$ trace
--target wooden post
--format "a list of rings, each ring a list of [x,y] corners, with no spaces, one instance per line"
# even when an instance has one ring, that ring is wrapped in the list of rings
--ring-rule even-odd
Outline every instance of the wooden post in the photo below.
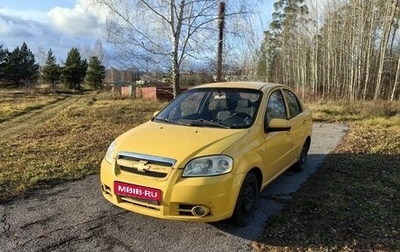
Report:
[[[223,55],[222,57],[223,51],[223,36],[224,24],[225,8],[225,4],[222,0],[219,5],[218,23],[219,35],[218,47],[217,60],[217,79],[216,77],[217,82],[223,81],[222,80],[222,67]]]

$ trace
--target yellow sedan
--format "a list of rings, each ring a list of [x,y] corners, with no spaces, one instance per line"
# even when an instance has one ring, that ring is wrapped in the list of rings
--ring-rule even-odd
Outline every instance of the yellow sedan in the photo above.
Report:
[[[102,162],[100,172],[102,193],[107,200],[120,207],[138,213],[164,219],[210,222],[231,218],[239,225],[244,226],[252,219],[260,191],[291,166],[301,171],[306,161],[312,133],[312,113],[286,85],[257,82],[226,82],[201,85],[188,90],[169,103],[149,121],[124,133],[111,143]]]

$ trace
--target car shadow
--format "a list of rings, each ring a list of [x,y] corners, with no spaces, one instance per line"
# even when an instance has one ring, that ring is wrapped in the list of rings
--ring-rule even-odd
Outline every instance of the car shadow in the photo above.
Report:
[[[261,194],[254,220],[245,227],[237,227],[229,220],[218,222],[211,225],[225,232],[248,240],[255,241],[268,248],[286,248],[291,251],[310,248],[331,248],[333,245],[338,248],[348,247],[363,251],[369,250],[396,251],[400,248],[398,241],[398,231],[393,229],[395,224],[399,222],[398,213],[400,209],[400,194],[398,190],[400,155],[353,153],[346,154],[314,155],[309,155],[310,161],[306,170],[299,173],[289,170],[269,185]],[[322,160],[316,167],[312,167],[313,160]]]
[[[299,189],[302,184],[321,166],[322,162],[327,155],[321,154],[309,154],[307,163],[305,169],[299,173],[292,168],[290,168],[279,177],[272,182],[260,193],[256,211],[252,220],[246,227],[240,227],[234,224],[233,220],[229,219],[213,223],[209,223],[219,229],[230,234],[249,240],[255,240],[261,236],[264,232],[266,223],[271,216],[277,215],[284,206],[287,201],[291,199],[291,194]]]

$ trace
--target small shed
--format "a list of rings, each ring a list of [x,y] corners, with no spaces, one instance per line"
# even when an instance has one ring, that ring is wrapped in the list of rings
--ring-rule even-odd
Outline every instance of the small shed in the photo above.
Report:
[[[154,100],[155,101],[168,101],[173,99],[173,89],[170,87],[137,87],[136,90],[136,97],[140,97],[144,99]]]

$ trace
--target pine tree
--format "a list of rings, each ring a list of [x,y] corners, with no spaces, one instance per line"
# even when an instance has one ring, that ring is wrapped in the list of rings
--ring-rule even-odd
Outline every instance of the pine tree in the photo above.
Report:
[[[21,63],[22,70],[21,74],[23,79],[25,83],[25,86],[28,87],[30,82],[33,82],[37,80],[39,76],[39,64],[36,63],[36,60],[34,55],[29,48],[28,48],[26,43],[24,42],[21,47],[20,52],[20,56],[22,60]]]
[[[4,74],[5,80],[12,83],[18,87],[22,79],[25,84],[27,88],[30,82],[36,81],[39,75],[39,66],[36,62],[34,55],[27,46],[28,45],[24,42],[21,47],[17,47],[11,52],[7,56],[4,62]]]
[[[81,60],[81,57],[79,52],[77,48],[73,48],[68,52],[67,59],[65,65],[62,70],[62,78],[65,83],[69,89],[78,90],[80,90],[80,85],[84,78],[86,74],[87,66],[87,61],[85,60]]]
[[[56,63],[56,59],[51,49],[50,48],[47,54],[46,63],[46,64],[43,68],[42,72],[42,76],[45,81],[50,81],[52,85],[52,91],[55,92],[56,90],[56,81],[60,79],[61,70],[60,66]]]
[[[8,53],[9,53],[7,49],[3,49],[3,45],[0,45],[0,81],[4,79],[5,75],[5,63]]]
[[[100,89],[102,88],[103,81],[105,77],[105,68],[102,64],[101,66],[101,61],[96,56],[92,56],[89,61],[88,68],[86,74],[86,83],[95,88]]]
[[[19,85],[20,81],[22,77],[22,67],[21,63],[22,61],[20,53],[20,48],[16,47],[13,51],[9,52],[5,60],[4,65],[4,77],[5,81],[14,84],[17,88]]]

